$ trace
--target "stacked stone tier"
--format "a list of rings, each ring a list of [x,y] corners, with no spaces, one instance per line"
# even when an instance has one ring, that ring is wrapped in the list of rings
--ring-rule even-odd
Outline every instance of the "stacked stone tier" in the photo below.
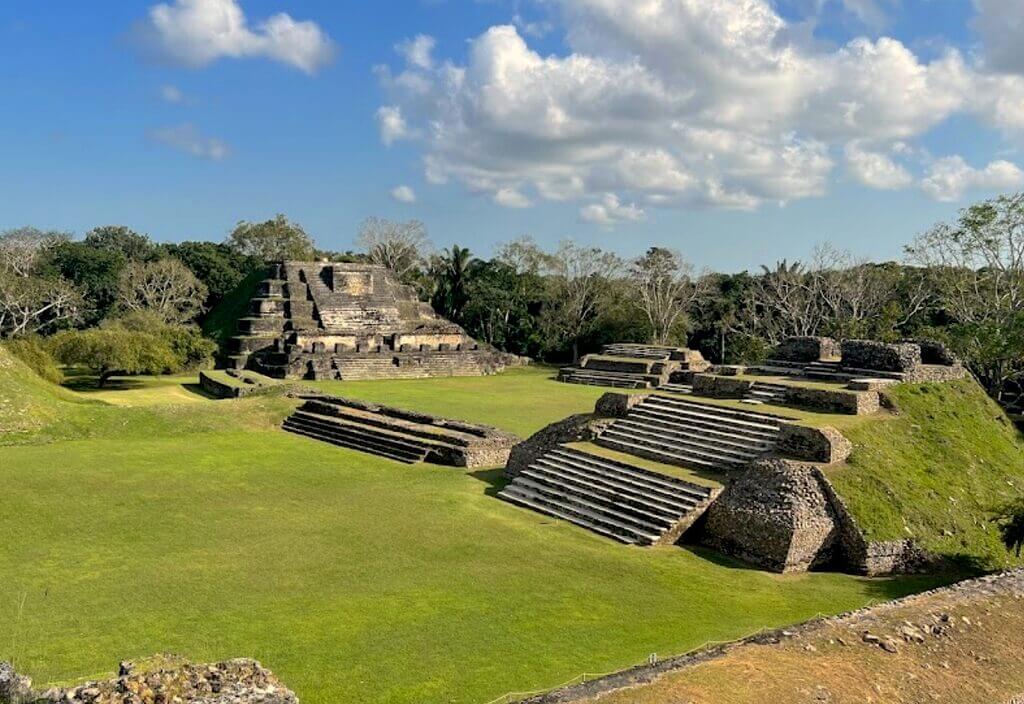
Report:
[[[617,420],[601,433],[595,442],[604,447],[674,465],[713,470],[733,469],[747,464],[774,449],[784,420],[779,417],[736,410],[710,404],[698,403],[675,396],[654,394],[635,406],[622,418]]]
[[[716,489],[654,472],[631,464],[566,446],[557,446],[535,461],[499,493],[500,498],[547,515],[563,519],[602,535],[628,544],[645,545],[674,541],[686,526],[691,524],[716,494]]]

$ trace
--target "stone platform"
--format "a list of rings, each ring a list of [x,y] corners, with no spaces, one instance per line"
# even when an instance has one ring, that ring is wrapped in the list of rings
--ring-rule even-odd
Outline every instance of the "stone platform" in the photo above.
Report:
[[[671,381],[681,372],[703,371],[709,366],[699,352],[685,348],[628,343],[615,343],[603,347],[600,353],[583,356],[575,366],[561,368],[558,378],[561,382],[635,389],[664,388],[682,393],[689,392],[681,383]]]
[[[251,301],[249,315],[238,320],[238,335],[231,340],[227,366],[238,369],[247,368],[273,378],[358,380],[363,379],[416,378],[439,376],[477,376],[496,372],[519,359],[475,342],[460,326],[437,315],[429,305],[419,301],[411,287],[401,284],[393,273],[382,267],[366,264],[285,261],[269,266],[268,275]]]
[[[341,397],[320,395],[302,395],[303,403],[284,423],[283,430],[335,445],[373,454],[407,464],[423,462],[470,468],[502,466],[508,460],[510,449],[521,440],[512,434],[494,428]]]

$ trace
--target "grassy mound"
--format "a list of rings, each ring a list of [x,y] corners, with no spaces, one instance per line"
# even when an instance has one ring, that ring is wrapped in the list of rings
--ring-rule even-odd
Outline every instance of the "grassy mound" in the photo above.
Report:
[[[829,475],[870,540],[891,540],[913,537],[926,548],[977,568],[999,568],[1018,562],[1002,545],[992,514],[1009,501],[1024,495],[1024,442],[1014,425],[972,379],[952,383],[900,385],[889,391],[898,408],[898,415],[888,420],[861,424],[843,430],[856,447],[848,462],[829,471]]]
[[[82,407],[93,405],[59,386],[42,378],[28,365],[9,351],[4,345],[0,345],[0,444],[11,444],[46,433],[65,420],[73,423],[82,416],[86,416],[91,409]]]
[[[229,339],[237,333],[237,321],[248,314],[250,301],[256,294],[259,283],[267,278],[267,270],[260,269],[252,272],[243,279],[238,286],[204,317],[202,325],[202,330],[205,335],[215,341],[223,348]]]

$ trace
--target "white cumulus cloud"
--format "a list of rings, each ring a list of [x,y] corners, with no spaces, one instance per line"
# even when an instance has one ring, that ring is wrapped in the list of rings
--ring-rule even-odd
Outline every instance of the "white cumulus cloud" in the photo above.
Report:
[[[390,192],[391,197],[397,202],[409,204],[416,202],[416,195],[413,189],[406,185],[401,185],[392,189]]]
[[[179,125],[152,130],[149,134],[150,138],[154,141],[195,157],[215,161],[223,160],[229,155],[230,150],[226,143],[219,139],[203,135],[196,126],[188,123]]]
[[[167,84],[161,87],[161,97],[166,102],[174,104],[179,104],[184,102],[186,98],[182,90],[173,85]]]
[[[969,190],[989,190],[1014,189],[1024,185],[1024,171],[1015,165],[1005,160],[993,161],[982,169],[972,167],[959,155],[939,159],[930,166],[921,186],[925,193],[939,201],[952,202],[961,198]]]
[[[857,181],[876,188],[905,188],[914,182],[909,170],[893,157],[898,146],[915,140],[954,115],[967,115],[1005,130],[1024,129],[1024,76],[992,73],[980,59],[950,49],[927,61],[897,39],[859,37],[837,48],[799,40],[799,28],[785,20],[767,0],[549,0],[565,32],[567,49],[560,54],[540,54],[514,25],[493,26],[471,40],[464,62],[434,57],[435,43],[422,35],[398,46],[405,60],[398,69],[377,69],[388,99],[377,115],[383,142],[410,138],[422,152],[426,178],[432,183],[455,181],[470,191],[519,208],[541,200],[577,201],[590,221],[605,224],[630,218],[612,216],[606,198],[653,207],[706,207],[747,209],[826,194],[839,156]],[[890,0],[847,3],[847,9],[870,21]]]
[[[913,177],[909,171],[887,154],[868,150],[855,143],[846,146],[846,162],[849,173],[860,183],[871,188],[886,190],[894,190],[909,187],[913,182]],[[897,147],[898,152],[903,147]]]
[[[616,194],[604,194],[600,202],[581,207],[579,215],[582,222],[604,226],[612,226],[624,222],[637,222],[645,219],[645,211],[634,204],[622,204]]]
[[[398,140],[407,138],[411,136],[408,126],[399,107],[391,106],[382,106],[377,110],[376,117],[381,137],[384,144],[389,146]]]
[[[174,0],[173,4],[161,3],[150,8],[146,19],[137,26],[136,38],[144,50],[160,58],[191,67],[202,67],[222,58],[239,58],[262,57],[285,63],[308,73],[313,73],[333,59],[336,49],[331,39],[315,22],[295,20],[286,13],[275,14],[251,27],[237,0]]]

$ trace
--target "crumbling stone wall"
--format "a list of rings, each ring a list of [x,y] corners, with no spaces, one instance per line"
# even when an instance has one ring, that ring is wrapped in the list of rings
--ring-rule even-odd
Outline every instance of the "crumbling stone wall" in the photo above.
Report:
[[[844,340],[841,346],[843,368],[849,368],[895,372],[911,372],[921,364],[921,345],[914,343],[899,343],[893,344],[867,340]]]
[[[31,680],[17,675],[8,663],[0,663],[0,704],[299,704],[298,698],[256,660],[236,659],[209,665],[193,664],[172,656],[157,656],[138,668],[128,662],[121,662],[117,678],[88,682],[67,688],[57,687],[42,691],[32,690]]]
[[[619,392],[608,392],[600,397],[595,406],[595,413],[601,416],[618,418],[623,417],[634,407],[645,400],[651,394],[645,393],[628,394]]]
[[[505,469],[505,477],[513,478],[550,450],[559,445],[573,442],[592,441],[615,419],[609,418],[599,418],[592,414],[577,414],[545,427],[526,440],[514,446],[511,451]]]
[[[742,399],[753,385],[753,381],[736,377],[707,374],[698,374],[693,377],[692,386],[695,395],[713,398],[730,399]]]
[[[830,561],[841,527],[812,465],[778,458],[771,458],[753,463],[736,479],[708,509],[701,538],[709,547],[777,572],[804,571]]]
[[[784,402],[788,405],[809,410],[852,415],[866,415],[874,413],[881,409],[878,391],[857,391],[841,389],[831,389],[794,386],[788,388]]]
[[[790,362],[801,362],[805,363],[838,357],[841,349],[834,339],[827,337],[803,336],[793,336],[786,339],[776,347],[770,355],[771,359]]]
[[[781,426],[778,440],[775,449],[775,453],[799,460],[829,464],[845,461],[854,449],[852,443],[836,429],[828,426],[818,427],[803,426],[789,423]]]

